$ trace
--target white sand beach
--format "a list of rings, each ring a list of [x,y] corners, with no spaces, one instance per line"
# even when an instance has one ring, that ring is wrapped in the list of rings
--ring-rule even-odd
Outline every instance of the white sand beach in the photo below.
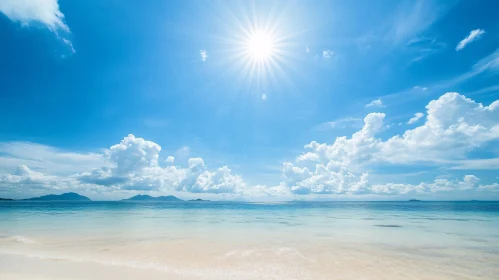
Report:
[[[30,243],[2,239],[0,243],[0,275],[2,279],[248,279],[404,279],[494,279],[499,273],[499,255],[492,253],[438,248],[382,247],[365,244],[345,244],[332,242],[327,244],[311,243],[292,244],[288,247],[280,246],[276,243],[250,242],[246,244],[208,240],[185,239],[165,242],[153,242],[145,240],[137,242],[119,242],[107,244],[105,240],[92,239],[55,242],[51,240],[38,241]]]

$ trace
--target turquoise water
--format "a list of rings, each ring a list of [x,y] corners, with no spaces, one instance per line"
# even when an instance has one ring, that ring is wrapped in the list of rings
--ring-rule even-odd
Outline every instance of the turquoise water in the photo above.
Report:
[[[149,239],[170,239],[192,237],[198,238],[243,240],[247,238],[289,241],[306,240],[336,239],[351,242],[419,246],[438,246],[483,247],[492,250],[499,242],[499,202],[306,202],[272,203],[186,202],[167,203],[155,202],[17,202],[0,202],[0,235],[4,237],[13,236],[40,236],[64,238],[70,236],[98,236],[104,238]]]
[[[75,268],[84,279],[95,279],[91,271],[105,267],[116,273],[116,267],[148,272],[153,271],[160,273],[157,279],[172,279],[179,275],[202,279],[399,279],[408,279],[497,279],[499,258],[499,202],[299,202],[277,203],[195,202],[33,202],[12,201],[0,203],[0,270],[8,270],[12,273],[31,273],[22,267],[27,262],[36,267],[33,271],[44,271],[50,280],[54,271],[72,273]],[[102,274],[100,280],[123,276]]]

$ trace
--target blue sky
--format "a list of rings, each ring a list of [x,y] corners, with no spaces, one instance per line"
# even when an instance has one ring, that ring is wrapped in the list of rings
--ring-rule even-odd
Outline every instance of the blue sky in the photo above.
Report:
[[[174,194],[184,197],[262,200],[302,199],[404,199],[410,197],[429,199],[499,199],[499,100],[499,38],[496,1],[266,1],[58,1],[2,0],[0,7],[0,196],[19,197],[76,190],[95,199],[121,198],[135,193]],[[254,52],[255,41],[258,49],[264,47],[264,54]]]

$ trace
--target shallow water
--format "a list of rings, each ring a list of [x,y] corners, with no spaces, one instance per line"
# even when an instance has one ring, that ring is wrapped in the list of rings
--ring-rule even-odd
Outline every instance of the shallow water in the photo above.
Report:
[[[144,269],[208,279],[398,279],[403,275],[415,279],[493,279],[499,272],[495,266],[499,261],[499,202],[307,202],[273,203],[184,202],[177,203],[151,202],[1,202],[0,207],[0,255],[72,262],[85,262]],[[381,271],[374,269],[381,266],[385,269]]]

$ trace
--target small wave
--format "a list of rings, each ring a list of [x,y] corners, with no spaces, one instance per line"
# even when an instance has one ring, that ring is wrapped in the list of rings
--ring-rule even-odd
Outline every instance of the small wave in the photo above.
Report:
[[[10,240],[21,243],[26,244],[32,244],[37,242],[33,240],[25,237],[23,236],[17,235],[9,238]]]
[[[399,225],[387,224],[378,224],[380,225],[375,225],[373,226],[380,227],[395,228],[399,228],[403,226]]]
[[[303,259],[308,261],[315,262],[314,260],[305,256],[298,250],[294,248],[284,247],[279,247],[281,248],[263,249],[238,250],[233,250],[229,252],[224,255],[225,258],[230,257],[237,257],[241,258],[254,257],[261,257],[265,254],[272,254],[278,256],[288,255],[289,256],[296,256]]]
[[[259,279],[294,279],[284,275],[280,277],[274,274],[272,278],[267,278],[268,274],[257,271],[245,271],[220,268],[195,268],[191,267],[177,268],[173,268],[162,263],[156,262],[148,262],[131,260],[113,259],[107,259],[83,257],[71,256],[63,254],[39,253],[41,252],[31,253],[22,253],[15,251],[9,251],[0,249],[0,255],[11,255],[46,260],[64,261],[82,263],[93,263],[101,265],[123,267],[130,267],[136,269],[153,270],[165,273],[177,275],[194,276],[199,277],[202,279]],[[275,272],[275,268],[273,266],[271,271]]]
[[[13,255],[39,259],[46,260],[66,261],[73,262],[87,262],[94,263],[102,265],[117,266],[123,266],[142,269],[148,269],[166,272],[173,272],[178,274],[178,271],[171,271],[167,266],[160,263],[153,262],[133,261],[128,261],[117,259],[102,259],[96,258],[74,257],[67,255],[61,254],[41,253],[37,252],[27,253],[22,253],[15,251],[4,250],[0,250],[0,254],[7,255]]]

